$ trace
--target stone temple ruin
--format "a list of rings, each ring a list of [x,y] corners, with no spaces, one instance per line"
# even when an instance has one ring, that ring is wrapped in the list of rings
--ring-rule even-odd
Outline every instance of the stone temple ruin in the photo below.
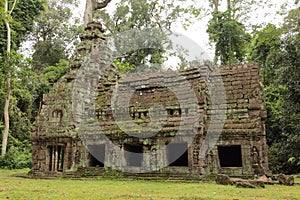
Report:
[[[157,176],[166,176],[177,175],[199,179],[204,176],[219,174],[227,174],[231,176],[250,177],[256,174],[263,174],[268,172],[268,164],[265,129],[266,111],[258,65],[254,63],[219,67],[218,73],[222,79],[225,90],[225,105],[212,99],[211,92],[219,93],[220,91],[209,91],[209,85],[212,77],[217,76],[210,65],[197,66],[178,72],[179,78],[174,73],[143,75],[129,78],[129,74],[117,74],[115,65],[111,64],[103,71],[99,82],[78,79],[78,73],[83,64],[86,57],[96,51],[102,61],[99,65],[107,65],[110,56],[105,49],[94,45],[105,43],[104,31],[100,23],[88,23],[85,34],[81,36],[82,43],[78,48],[70,67],[70,71],[57,82],[48,94],[44,95],[41,109],[31,133],[32,149],[32,172],[37,175],[44,174],[65,174],[83,169],[93,169],[100,172],[104,172],[113,169],[124,173],[133,172],[141,176],[145,173]],[[94,87],[96,92],[95,105],[95,117],[85,117],[85,123],[77,110],[90,110],[82,105],[75,105],[76,96],[86,95],[83,88]],[[178,98],[178,94],[189,99],[190,91],[180,87],[185,80],[190,85],[193,92],[194,90],[197,108],[189,107],[189,102]],[[159,129],[151,125],[152,121],[159,109],[150,109],[155,105],[161,105],[164,111],[162,116],[164,122]],[[220,132],[220,136],[216,138],[216,144],[209,147],[211,138],[206,136]],[[122,96],[126,96],[128,86],[133,90],[132,95],[127,99],[128,105],[123,103]],[[191,116],[191,112],[200,117],[195,121]],[[216,115],[217,111],[223,109],[223,116]],[[116,106],[112,104],[118,98],[121,103]],[[117,97],[113,95],[117,87],[119,92]],[[222,128],[215,126],[223,120]],[[74,94],[74,85],[78,90],[78,94]],[[163,86],[156,83],[166,83],[168,87]],[[176,88],[177,92],[172,91],[172,87]]]

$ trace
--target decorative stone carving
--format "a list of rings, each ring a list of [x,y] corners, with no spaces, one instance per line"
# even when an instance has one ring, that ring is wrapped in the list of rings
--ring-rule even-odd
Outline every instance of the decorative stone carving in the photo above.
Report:
[[[81,155],[79,150],[76,150],[75,155],[75,163],[76,165],[80,164]]]
[[[254,170],[254,173],[259,175],[263,175],[264,173],[264,172],[261,159],[259,152],[256,146],[253,146],[251,150],[251,156],[252,166]]]

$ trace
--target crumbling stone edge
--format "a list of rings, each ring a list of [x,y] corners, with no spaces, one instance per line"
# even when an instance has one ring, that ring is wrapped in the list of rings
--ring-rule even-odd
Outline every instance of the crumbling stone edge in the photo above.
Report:
[[[225,174],[220,174],[216,175],[215,180],[217,184],[226,185],[234,185],[239,188],[265,188],[265,185],[271,185],[278,184],[287,186],[291,186],[295,185],[295,180],[293,175],[287,175],[283,174],[273,175],[272,178],[264,175],[258,178],[254,179],[246,179],[236,178],[232,178]]]

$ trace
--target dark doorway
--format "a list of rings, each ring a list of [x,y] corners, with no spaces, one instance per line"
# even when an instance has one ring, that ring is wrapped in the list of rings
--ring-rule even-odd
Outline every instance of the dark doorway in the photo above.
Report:
[[[167,155],[169,166],[188,166],[188,147],[187,143],[171,143],[167,145]]]
[[[136,145],[128,144],[124,144],[125,156],[126,161],[128,166],[138,166],[138,167],[142,166],[143,154],[143,146],[138,144]]]
[[[63,171],[64,159],[64,157],[65,147],[61,145],[55,145],[51,146],[48,146],[49,156],[50,157],[49,162],[49,171],[53,171],[55,172],[59,171]]]
[[[88,145],[88,149],[90,153],[90,166],[93,167],[104,167],[105,155],[105,144],[101,144],[99,145]]]
[[[242,162],[241,147],[240,145],[236,145],[234,146],[218,146],[218,152],[220,164],[221,167],[242,167]]]

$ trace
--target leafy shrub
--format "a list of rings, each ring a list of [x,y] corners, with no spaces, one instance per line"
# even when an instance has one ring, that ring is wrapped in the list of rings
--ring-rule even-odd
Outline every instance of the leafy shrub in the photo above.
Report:
[[[28,148],[11,146],[8,150],[5,156],[0,156],[0,168],[11,169],[17,169],[30,168],[31,166],[31,154],[29,149]]]

